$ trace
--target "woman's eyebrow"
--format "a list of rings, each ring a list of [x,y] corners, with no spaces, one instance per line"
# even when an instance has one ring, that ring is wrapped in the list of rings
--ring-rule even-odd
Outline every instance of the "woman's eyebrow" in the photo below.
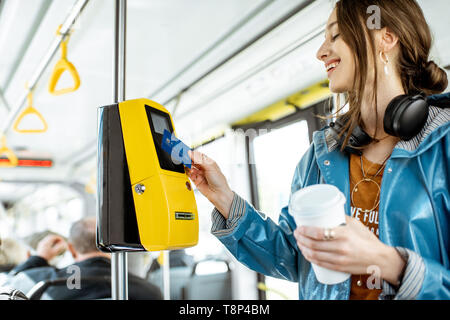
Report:
[[[332,28],[333,26],[337,24],[337,21],[333,21],[335,22],[331,22],[331,23],[327,25],[326,29],[328,30]]]

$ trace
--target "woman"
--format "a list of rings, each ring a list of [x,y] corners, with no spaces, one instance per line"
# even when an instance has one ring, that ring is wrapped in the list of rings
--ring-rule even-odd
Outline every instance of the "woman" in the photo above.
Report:
[[[327,69],[331,92],[346,94],[349,108],[340,134],[347,137],[340,148],[336,148],[330,128],[325,128],[315,133],[312,144],[297,166],[292,183],[291,193],[312,184],[325,183],[336,185],[346,196],[347,225],[328,230],[311,227],[297,228],[286,207],[282,210],[278,225],[260,213],[231,190],[217,165],[206,156],[195,151],[190,153],[194,165],[188,174],[197,187],[215,206],[212,231],[236,258],[253,270],[268,275],[299,282],[299,299],[450,299],[449,242],[450,209],[449,182],[449,111],[431,107],[426,124],[420,132],[407,142],[385,133],[383,123],[385,111],[390,101],[400,95],[421,92],[427,95],[443,92],[448,84],[446,73],[430,60],[431,34],[422,12],[415,0],[340,0],[328,20],[325,39],[316,56]],[[350,273],[351,279],[336,285],[325,285],[318,282],[311,267],[311,263],[334,270]],[[349,135],[358,125],[374,139],[361,150],[361,155],[344,152]],[[368,28],[368,8],[374,5],[380,9],[380,29]]]

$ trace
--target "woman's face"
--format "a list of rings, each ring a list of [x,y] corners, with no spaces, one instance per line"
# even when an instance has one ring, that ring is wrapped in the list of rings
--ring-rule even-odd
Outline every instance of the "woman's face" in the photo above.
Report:
[[[336,8],[332,13],[327,23],[324,42],[317,52],[317,58],[324,63],[324,66],[327,72],[330,85],[330,90],[334,93],[341,93],[351,91],[354,83],[355,73],[355,63],[351,48],[342,40],[337,22]]]

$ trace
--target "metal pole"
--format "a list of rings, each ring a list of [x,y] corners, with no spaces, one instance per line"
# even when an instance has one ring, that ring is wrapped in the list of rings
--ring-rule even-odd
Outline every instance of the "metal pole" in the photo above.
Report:
[[[127,20],[126,22],[127,10],[127,0],[116,0],[115,21],[115,35],[114,58],[114,63],[113,67],[114,73],[114,102],[117,103],[125,100],[126,67],[126,28]]]
[[[170,250],[166,250],[162,252],[163,254],[163,292],[164,300],[170,300]]]
[[[123,251],[117,252],[112,253],[111,272],[112,300],[128,300],[128,283],[127,252]]]
[[[116,0],[115,7],[115,40],[113,66],[114,73],[113,80],[113,99],[115,103],[118,103],[125,100],[126,66],[126,16],[127,0]],[[112,300],[128,300],[128,271],[127,252],[122,251],[112,253],[111,270],[111,282]]]
[[[61,42],[64,40],[65,36],[61,37],[57,36],[50,46],[46,54],[41,61],[37,68],[28,81],[28,85],[30,90],[34,89],[34,88],[48,66],[54,56],[58,52]],[[27,99],[28,91],[29,90],[25,90],[18,100],[16,105],[11,109],[5,121],[0,129],[0,137],[3,133],[5,136],[7,132],[15,119],[18,115]],[[71,11],[69,15],[63,24],[60,33],[63,34],[67,34],[89,1],[90,0],[79,0],[74,6]]]

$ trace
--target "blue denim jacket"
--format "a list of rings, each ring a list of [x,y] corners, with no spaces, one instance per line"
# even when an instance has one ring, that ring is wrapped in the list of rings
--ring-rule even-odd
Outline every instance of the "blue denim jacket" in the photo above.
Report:
[[[399,287],[395,289],[383,280],[383,292],[379,299],[450,299],[450,269],[449,256],[450,198],[449,194],[450,152],[450,111],[431,107],[427,123],[422,132],[410,141],[399,141],[387,163],[382,182],[379,211],[379,237],[382,242],[397,249],[407,262],[403,278]],[[215,208],[212,215],[213,221],[212,232],[240,262],[252,269],[263,274],[288,280],[299,283],[299,299],[349,299],[351,279],[336,285],[325,285],[318,282],[310,263],[302,255],[293,236],[296,225],[286,206],[281,212],[278,224],[256,210],[247,202],[235,194],[228,221]],[[329,132],[327,127],[313,134],[313,143],[296,168],[291,188],[292,193],[303,187],[320,183],[332,184],[339,188],[346,196],[346,213],[350,216],[349,199],[350,195],[349,168],[348,156],[340,151]]]

